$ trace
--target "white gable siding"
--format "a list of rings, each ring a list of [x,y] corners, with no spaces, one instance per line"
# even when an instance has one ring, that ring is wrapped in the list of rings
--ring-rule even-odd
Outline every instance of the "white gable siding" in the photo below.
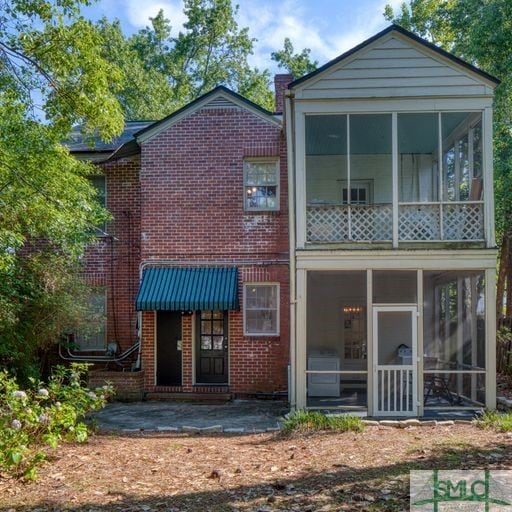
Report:
[[[453,65],[443,62],[443,58],[433,58],[410,42],[402,41],[397,35],[378,42],[354,56],[352,60],[348,59],[324,73],[320,74],[318,78],[297,91],[297,97],[306,99],[321,98],[380,98],[397,97],[468,96],[492,94],[492,89],[481,81]]]

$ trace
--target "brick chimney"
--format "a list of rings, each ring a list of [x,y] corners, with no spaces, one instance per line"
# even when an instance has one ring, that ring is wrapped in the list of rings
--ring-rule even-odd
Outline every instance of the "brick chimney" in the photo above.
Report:
[[[290,74],[276,74],[274,78],[275,92],[275,113],[282,113],[284,105],[284,97],[285,91],[289,83],[293,82],[293,76]]]

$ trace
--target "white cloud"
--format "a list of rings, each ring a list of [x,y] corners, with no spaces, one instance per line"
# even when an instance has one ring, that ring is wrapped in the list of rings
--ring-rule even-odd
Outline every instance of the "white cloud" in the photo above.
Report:
[[[158,14],[159,10],[163,10],[166,18],[170,20],[173,33],[176,34],[181,30],[186,18],[183,13],[183,4],[182,0],[168,0],[164,1],[152,0],[145,0],[142,2],[139,0],[128,0],[124,2],[125,15],[128,21],[134,28],[139,29],[149,25],[150,23],[149,18],[154,17]]]

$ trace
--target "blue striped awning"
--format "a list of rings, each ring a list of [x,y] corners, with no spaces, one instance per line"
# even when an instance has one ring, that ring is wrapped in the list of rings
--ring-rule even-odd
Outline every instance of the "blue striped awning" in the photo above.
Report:
[[[238,268],[233,268],[202,267],[204,268],[148,268],[144,270],[136,301],[136,310],[177,311],[216,310],[239,310],[238,291]]]

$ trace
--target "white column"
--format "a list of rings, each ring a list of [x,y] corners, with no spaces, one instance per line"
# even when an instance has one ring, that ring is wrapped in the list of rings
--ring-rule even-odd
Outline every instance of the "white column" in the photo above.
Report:
[[[393,248],[397,248],[399,241],[398,221],[399,217],[398,194],[399,194],[398,183],[398,145],[397,122],[397,113],[393,111],[392,116],[392,182],[393,186],[392,191],[392,205],[393,231]]]
[[[483,176],[484,184],[483,188],[484,208],[484,224],[485,238],[487,243],[487,247],[492,248],[496,246],[495,238],[494,203],[493,174],[493,144],[492,140],[493,130],[493,117],[492,108],[488,107],[483,111],[482,130],[483,141],[482,146],[483,156]]]
[[[372,310],[373,298],[372,273],[372,269],[367,269],[366,275],[367,277],[367,300],[366,302],[367,338],[366,342],[367,346],[367,402],[368,414],[373,414],[374,406],[374,399],[373,395],[374,383],[374,361],[376,356],[373,352],[374,343],[373,342],[373,314]]]
[[[496,408],[496,297],[496,272],[494,268],[485,270],[485,331],[486,337],[485,341],[486,345],[486,377],[485,381],[486,408],[492,410]]]
[[[424,344],[423,328],[424,316],[424,302],[423,279],[423,270],[419,269],[417,272],[417,303],[418,311],[417,326],[418,330],[417,335],[417,361],[413,361],[417,368],[417,390],[418,412],[419,417],[424,415],[424,405],[423,401],[424,391],[423,366]]]
[[[297,272],[296,290],[297,296],[297,321],[296,338],[295,371],[295,377],[296,387],[295,391],[296,405],[296,409],[302,409],[306,407],[307,403],[306,387],[307,385],[306,377],[307,361],[307,271],[300,268]]]
[[[296,210],[296,243],[298,249],[304,248],[306,240],[306,217],[307,213],[306,198],[306,179],[305,156],[305,117],[303,113],[296,110],[295,117],[295,175],[296,179],[295,196],[296,202],[295,206]]]

